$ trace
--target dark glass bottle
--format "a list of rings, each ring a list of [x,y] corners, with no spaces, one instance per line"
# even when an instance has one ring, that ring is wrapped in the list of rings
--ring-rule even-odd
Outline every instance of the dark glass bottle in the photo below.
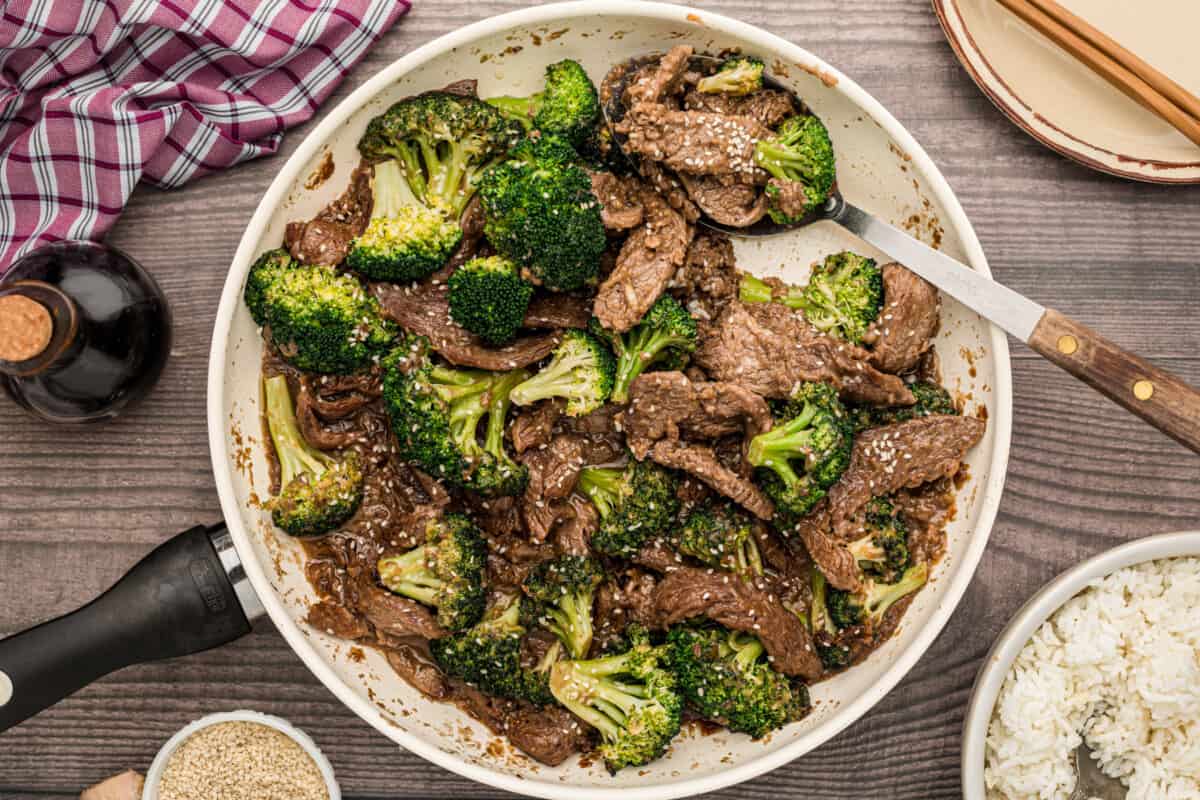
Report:
[[[170,315],[166,299],[153,279],[127,255],[107,245],[88,242],[59,242],[38,249],[18,260],[0,281],[0,383],[18,405],[50,422],[69,423],[101,421],[114,417],[149,393],[165,365],[171,346]]]

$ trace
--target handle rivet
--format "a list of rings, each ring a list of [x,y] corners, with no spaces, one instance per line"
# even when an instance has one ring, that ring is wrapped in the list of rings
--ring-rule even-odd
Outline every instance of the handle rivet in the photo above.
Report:
[[[1057,342],[1057,348],[1059,352],[1065,355],[1070,355],[1075,353],[1078,348],[1078,341],[1074,336],[1067,334],[1060,337]]]
[[[1154,386],[1151,381],[1142,379],[1135,382],[1132,388],[1133,393],[1136,398],[1143,401],[1148,400],[1153,396],[1154,390]]]
[[[11,680],[5,672],[0,671],[0,707],[2,707],[10,701],[13,695],[13,685]]]

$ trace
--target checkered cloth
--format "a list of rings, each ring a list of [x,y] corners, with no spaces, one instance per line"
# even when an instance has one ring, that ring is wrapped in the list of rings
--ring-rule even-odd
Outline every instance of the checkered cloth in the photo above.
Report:
[[[139,179],[161,188],[178,187],[195,177],[276,151],[285,129],[307,120],[372,43],[410,7],[405,0],[3,0],[0,4],[0,274],[19,256],[42,243],[62,239],[100,239],[114,223]]]

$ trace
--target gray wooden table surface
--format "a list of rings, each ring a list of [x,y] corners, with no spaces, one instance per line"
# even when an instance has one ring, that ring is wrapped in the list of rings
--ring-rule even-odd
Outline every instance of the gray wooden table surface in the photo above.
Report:
[[[926,0],[734,0],[699,5],[766,28],[815,52],[857,80],[907,126],[945,173],[972,220],[998,279],[1085,322],[1195,384],[1200,379],[1200,187],[1157,187],[1124,182],[1090,172],[1039,147],[1009,124],[977,90],[953,58]],[[958,798],[960,729],[975,671],[1004,622],[1044,581],[1090,555],[1145,534],[1200,527],[1200,460],[1018,345],[1014,345],[1015,425],[1006,492],[987,552],[967,595],[941,636],[908,677],[867,716],[818,750],[771,774],[719,794],[725,798]],[[307,130],[290,132],[280,154],[199,181],[177,192],[138,189],[111,238],[154,272],[174,306],[176,346],[160,386],[143,406],[114,424],[82,430],[52,429],[0,401],[0,636],[75,608],[101,591],[153,546],[186,527],[218,519],[204,420],[206,362],[216,301],[239,236],[269,181]],[[126,669],[0,737],[0,798],[69,798],[92,782],[128,767],[145,769],[159,745],[184,723],[209,712],[246,707],[282,715],[307,730],[331,758],[348,799],[501,796],[401,751],[357,718],[322,687],[267,622],[258,632],[230,646],[191,658]],[[514,0],[418,0],[415,10],[368,55],[329,103],[329,107],[369,75],[422,42],[484,17],[528,4]]]

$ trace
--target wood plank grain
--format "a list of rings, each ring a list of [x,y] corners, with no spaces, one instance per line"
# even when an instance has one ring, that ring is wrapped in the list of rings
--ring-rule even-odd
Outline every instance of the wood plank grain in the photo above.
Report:
[[[926,4],[909,0],[729,0],[698,5],[758,24],[825,57],[875,95],[910,129],[950,180],[979,235],[998,279],[1064,312],[1194,383],[1200,382],[1199,187],[1147,187],[1097,175],[1044,150],[1009,125],[962,73]],[[1043,583],[1083,558],[1140,535],[1199,526],[1200,492],[1195,457],[1023,347],[1014,353],[1015,425],[1008,484],[992,538],[973,584],[943,633],[909,676],[866,717],[817,751],[758,780],[713,796],[741,800],[880,797],[917,800],[960,797],[958,760],[961,720],[979,661],[1013,612]],[[180,192],[137,189],[111,240],[143,262],[162,283],[175,311],[176,342],[164,380],[143,406],[124,420],[82,432],[49,428],[0,403],[0,634],[72,609],[109,585],[156,542],[217,514],[204,425],[204,390],[213,311],[242,229],[270,180],[313,123],[287,134],[278,154],[198,181]],[[187,721],[213,711],[246,706],[287,717],[307,730],[330,755],[348,799],[504,796],[407,755],[361,722],[325,690],[269,627],[233,645],[180,661],[139,666],[117,674],[0,738],[0,798],[74,798],[85,785],[130,766],[144,768],[161,742]],[[526,6],[516,0],[427,0],[378,45],[329,100],[328,108],[383,66],[424,41],[483,17]]]

